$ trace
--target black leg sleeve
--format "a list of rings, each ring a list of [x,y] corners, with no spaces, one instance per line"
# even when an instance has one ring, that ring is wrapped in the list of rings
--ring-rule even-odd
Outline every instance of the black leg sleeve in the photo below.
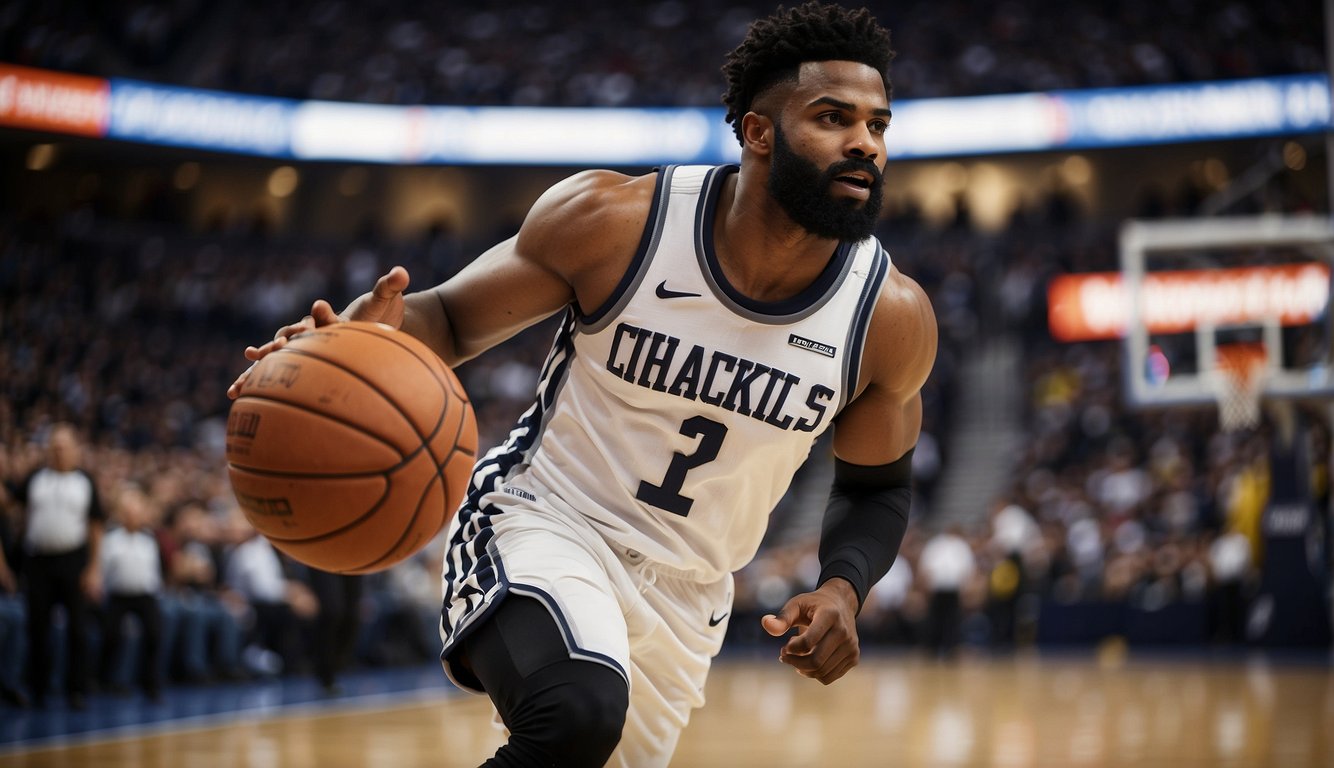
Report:
[[[510,733],[510,739],[483,768],[592,768],[604,765],[619,742],[628,707],[628,686],[618,671],[600,663],[571,659],[559,629],[546,607],[535,599],[512,595],[463,643],[461,660],[469,666],[495,704]]]

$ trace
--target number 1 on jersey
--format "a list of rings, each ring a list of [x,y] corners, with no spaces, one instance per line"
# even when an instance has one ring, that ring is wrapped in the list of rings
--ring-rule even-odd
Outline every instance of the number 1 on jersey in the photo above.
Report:
[[[679,432],[686,437],[701,437],[696,450],[689,454],[675,452],[662,483],[658,486],[642,480],[635,497],[641,501],[669,512],[683,516],[688,515],[694,499],[680,495],[688,470],[716,460],[727,431],[727,426],[702,416],[695,416],[684,421]]]

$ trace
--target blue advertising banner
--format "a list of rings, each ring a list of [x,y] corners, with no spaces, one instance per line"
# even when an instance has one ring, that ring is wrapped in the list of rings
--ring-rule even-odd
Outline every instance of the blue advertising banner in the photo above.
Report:
[[[292,112],[297,101],[160,85],[124,79],[112,78],[111,83],[111,107],[107,137],[147,143],[194,147],[202,149],[277,157],[290,157]]]
[[[112,79],[106,136],[117,139],[281,158],[412,164],[576,165],[641,165],[736,162],[741,152],[721,108],[575,108],[391,106],[268,98]],[[888,142],[889,157],[905,159],[1084,149],[1317,133],[1331,128],[1331,101],[1328,79],[1319,73],[1247,80],[974,97],[896,101]]]
[[[1061,148],[1110,147],[1321,132],[1330,126],[1330,91],[1326,76],[1313,74],[1271,78],[1147,87],[1055,92],[1052,96],[1060,106],[1065,125],[1052,133],[1053,146]]]

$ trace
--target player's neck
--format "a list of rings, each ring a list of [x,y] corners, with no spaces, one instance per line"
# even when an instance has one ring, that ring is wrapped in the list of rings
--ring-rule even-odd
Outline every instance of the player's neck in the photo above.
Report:
[[[744,174],[734,174],[725,183],[720,193],[714,225],[714,243],[719,262],[728,281],[743,294],[758,301],[779,301],[798,294],[819,276],[837,249],[838,240],[815,237],[792,221],[764,187],[763,179],[743,178]]]

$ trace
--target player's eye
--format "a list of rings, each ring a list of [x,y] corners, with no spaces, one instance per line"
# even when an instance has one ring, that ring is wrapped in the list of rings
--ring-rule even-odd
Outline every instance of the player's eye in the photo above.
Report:
[[[840,125],[844,122],[842,114],[838,112],[827,112],[819,115],[818,118],[820,121],[830,125]]]
[[[875,120],[870,123],[870,130],[877,135],[882,135],[887,131],[889,124],[887,121],[879,120]]]

